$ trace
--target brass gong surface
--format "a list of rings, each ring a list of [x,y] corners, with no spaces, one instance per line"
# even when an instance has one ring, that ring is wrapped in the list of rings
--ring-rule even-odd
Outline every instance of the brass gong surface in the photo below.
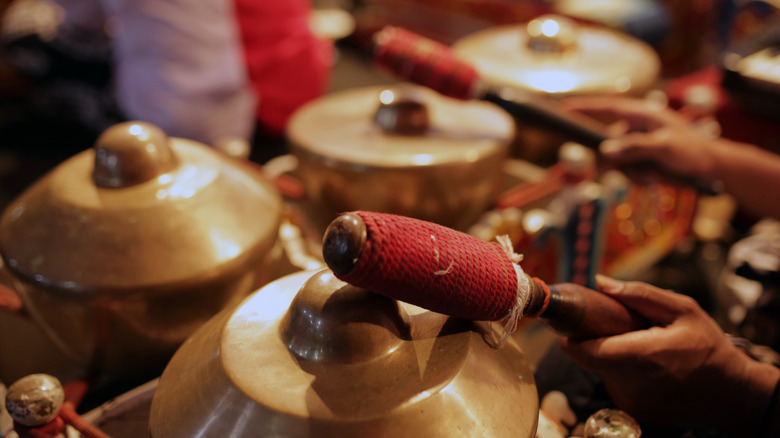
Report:
[[[660,75],[660,60],[655,51],[647,44],[626,34],[603,27],[579,25],[564,17],[555,15],[545,15],[525,24],[494,27],[465,36],[454,43],[452,47],[457,55],[474,66],[486,82],[495,87],[505,86],[516,87],[535,92],[560,96],[598,94],[620,94],[641,96],[654,85]]]
[[[489,348],[470,321],[458,320],[410,306],[341,282],[329,270],[291,274],[260,289],[234,310],[221,313],[201,329],[180,348],[161,377],[150,410],[150,433],[152,437],[224,436],[347,437],[533,437],[538,416],[538,402],[533,376],[521,350],[512,340],[497,350]]]
[[[67,160],[30,187],[5,210],[0,225],[0,244],[4,261],[14,274],[33,284],[65,293],[105,293],[136,290],[208,278],[245,264],[248,254],[266,253],[273,244],[281,217],[281,199],[271,184],[238,163],[199,143],[178,138],[169,138],[152,124],[128,122],[110,128],[98,140],[95,146]]]
[[[386,167],[396,168],[429,166],[475,162],[504,150],[514,134],[514,128],[511,118],[495,106],[482,102],[465,102],[445,97],[423,87],[405,84],[403,90],[381,87],[367,87],[347,90],[327,95],[308,104],[294,114],[288,128],[288,134],[294,150],[304,154],[315,155],[316,159],[355,166]],[[384,129],[374,118],[384,101],[395,99],[397,93],[410,94],[427,108],[428,118],[427,127],[418,129],[418,135],[406,135]]]
[[[461,230],[468,228],[492,203],[500,190],[503,168],[515,130],[513,119],[496,106],[483,102],[464,102],[444,97],[426,88],[408,84],[400,84],[391,88],[369,87],[344,91],[325,96],[306,105],[294,114],[288,128],[291,152],[298,160],[297,176],[302,180],[318,226],[323,230],[340,213],[357,209],[392,213],[427,220]]]

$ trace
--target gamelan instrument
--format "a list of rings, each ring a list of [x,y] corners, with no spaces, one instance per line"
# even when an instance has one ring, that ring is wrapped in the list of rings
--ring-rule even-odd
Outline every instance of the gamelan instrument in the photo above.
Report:
[[[250,292],[274,278],[270,266],[282,213],[281,197],[271,183],[251,168],[202,144],[168,136],[157,127],[143,122],[127,122],[110,127],[97,140],[95,146],[69,158],[30,187],[7,207],[0,222],[0,251],[4,265],[4,292],[18,295],[19,314],[27,315],[85,378],[100,381],[158,375],[180,344],[222,308],[233,306]],[[19,358],[4,352],[0,355],[7,360]]]
[[[389,214],[360,211],[337,217],[326,232],[322,253],[331,269],[293,274],[261,288],[235,308],[221,312],[180,347],[161,377],[150,408],[150,437],[228,436],[411,437],[534,437],[539,405],[532,372],[513,337],[501,335],[511,328],[500,320],[538,314],[561,332],[580,337],[601,336],[644,327],[644,321],[607,296],[575,285],[546,286],[542,280],[530,278],[520,270],[510,250],[427,221]]]

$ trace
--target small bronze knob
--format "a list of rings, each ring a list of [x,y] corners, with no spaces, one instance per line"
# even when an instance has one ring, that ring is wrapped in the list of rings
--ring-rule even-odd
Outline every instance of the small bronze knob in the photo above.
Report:
[[[427,107],[419,93],[412,87],[400,86],[392,89],[386,89],[381,92],[379,98],[380,104],[375,114],[374,120],[386,133],[405,135],[422,135],[429,129],[429,117]]]
[[[21,378],[12,384],[11,384],[6,395],[6,408],[14,421],[24,426],[35,427],[46,424],[57,416],[64,401],[64,390],[59,380],[47,374],[32,374]]]
[[[536,53],[543,54],[555,54],[559,55],[570,51],[575,48],[577,42],[578,26],[573,20],[562,16],[551,14],[547,14],[532,20],[527,24],[526,29],[529,37],[527,41],[527,45],[530,50]]]
[[[139,184],[153,179],[170,171],[176,167],[178,160],[170,148],[168,136],[158,127],[149,123],[134,121],[116,124],[106,130],[98,139],[94,147],[95,151],[95,164],[92,176],[96,186],[103,188],[123,188]]]
[[[281,335],[288,349],[300,359],[315,363],[352,364],[366,362],[385,356],[395,350],[408,335],[408,315],[391,299],[348,284],[338,279],[328,270],[323,270],[313,276],[302,286],[280,324]]]

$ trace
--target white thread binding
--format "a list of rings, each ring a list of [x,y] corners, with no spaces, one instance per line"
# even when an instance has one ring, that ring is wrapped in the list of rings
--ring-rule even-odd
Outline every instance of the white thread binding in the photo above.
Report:
[[[517,328],[520,319],[530,299],[531,291],[531,282],[519,264],[523,260],[523,255],[515,253],[513,247],[512,243],[508,235],[500,235],[495,238],[500,246],[505,252],[513,263],[517,278],[517,287],[515,304],[505,318],[506,319],[500,339],[496,341],[489,342],[493,348],[497,348],[501,346]]]

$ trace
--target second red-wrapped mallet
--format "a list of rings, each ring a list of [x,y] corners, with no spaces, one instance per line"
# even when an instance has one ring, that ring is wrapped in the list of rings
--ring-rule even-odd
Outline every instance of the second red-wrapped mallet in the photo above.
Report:
[[[622,333],[646,327],[645,321],[609,296],[574,284],[559,284],[548,287],[541,279],[529,277],[519,266],[510,245],[486,242],[464,233],[422,220],[382,213],[359,211],[341,215],[330,224],[324,236],[323,255],[326,263],[338,278],[353,285],[436,312],[461,318],[483,321],[507,320],[506,327],[510,332],[521,316],[539,317],[561,334],[579,339],[589,339]]]

